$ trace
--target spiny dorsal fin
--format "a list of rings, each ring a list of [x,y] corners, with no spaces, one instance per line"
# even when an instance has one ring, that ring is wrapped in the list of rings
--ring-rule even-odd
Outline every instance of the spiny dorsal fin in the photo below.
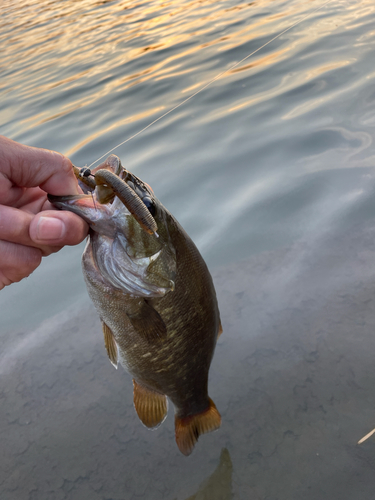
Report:
[[[105,345],[107,352],[109,358],[113,366],[117,369],[118,367],[118,347],[112,332],[108,326],[102,320],[102,325],[104,336]]]
[[[167,335],[167,328],[161,316],[152,306],[148,304],[146,300],[143,300],[139,308],[136,312],[127,314],[128,317],[137,333],[148,341],[154,341],[158,339],[161,339]]]
[[[151,390],[140,384],[133,379],[134,391],[134,405],[139,418],[146,427],[151,428],[155,428],[163,422],[167,415],[167,409],[168,409],[166,396]]]
[[[199,435],[216,430],[221,426],[221,417],[213,401],[209,397],[209,407],[201,413],[186,417],[175,417],[175,432],[176,442],[181,452],[185,455],[190,455],[199,437]]]

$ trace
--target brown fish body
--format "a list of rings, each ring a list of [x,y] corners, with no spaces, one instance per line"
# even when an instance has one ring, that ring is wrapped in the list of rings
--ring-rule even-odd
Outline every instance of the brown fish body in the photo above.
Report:
[[[152,194],[154,217],[158,227],[158,237],[143,230],[132,216],[122,214],[114,232],[100,229],[101,222],[92,222],[85,212],[84,216],[91,226],[89,239],[82,260],[84,275],[89,294],[102,320],[106,346],[111,361],[116,367],[119,360],[133,378],[135,408],[142,422],[149,427],[155,427],[163,421],[167,412],[167,396],[175,406],[176,441],[183,454],[190,454],[199,435],[216,429],[220,426],[221,418],[208,394],[208,372],[221,327],[217,301],[212,279],[204,261],[195,245],[177,221]],[[59,204],[54,201],[56,205],[82,214],[79,200],[67,206],[64,201]],[[117,271],[118,261],[131,259],[130,272]]]
[[[192,241],[174,219],[170,216],[171,223],[176,227],[171,236],[177,255],[177,270],[174,290],[160,298],[151,300],[152,306],[162,318],[167,328],[167,336],[152,343],[145,339],[144,335],[135,329],[128,315],[139,308],[140,299],[117,290],[105,283],[93,265],[92,245],[89,244],[83,257],[83,267],[89,293],[103,320],[111,330],[117,343],[121,360],[131,375],[139,382],[152,389],[167,395],[173,402],[179,414],[185,416],[202,411],[208,407],[207,381],[209,368],[216,342],[220,322],[216,297],[211,277],[205,263]]]

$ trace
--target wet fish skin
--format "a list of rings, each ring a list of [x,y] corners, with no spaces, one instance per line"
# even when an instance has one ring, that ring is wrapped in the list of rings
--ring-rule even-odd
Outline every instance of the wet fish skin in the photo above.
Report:
[[[207,267],[194,243],[176,220],[154,195],[150,188],[134,176],[129,183],[140,196],[152,201],[153,215],[158,227],[158,236],[146,233],[116,197],[112,204],[101,204],[97,201],[90,202],[91,195],[59,198],[53,197],[52,201],[57,207],[73,211],[86,219],[90,225],[90,235],[82,259],[83,271],[89,294],[102,320],[107,351],[111,361],[116,367],[119,360],[132,376],[134,384],[134,404],[139,417],[147,427],[156,427],[165,419],[167,411],[166,395],[174,404],[175,412],[176,441],[182,453],[190,454],[200,434],[217,429],[222,421],[220,415],[208,394],[208,374],[218,335],[221,330],[219,311],[213,282]],[[99,168],[108,168],[114,171],[113,154]],[[126,179],[126,172],[121,175]]]

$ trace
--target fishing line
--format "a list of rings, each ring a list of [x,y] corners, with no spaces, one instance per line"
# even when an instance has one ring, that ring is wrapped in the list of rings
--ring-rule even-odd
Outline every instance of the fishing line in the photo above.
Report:
[[[119,147],[133,139],[145,131],[157,122],[183,105],[204,90],[221,77],[234,69],[248,59],[281,36],[307,19],[333,1],[334,0],[327,0],[325,3],[297,21],[255,50],[236,63],[226,70],[217,75],[202,87],[188,97],[154,120],[146,126],[122,142],[105,153],[87,167],[89,168],[113,151]]]
[[[92,199],[96,212],[98,211],[96,205],[94,197],[92,190],[91,193]]]

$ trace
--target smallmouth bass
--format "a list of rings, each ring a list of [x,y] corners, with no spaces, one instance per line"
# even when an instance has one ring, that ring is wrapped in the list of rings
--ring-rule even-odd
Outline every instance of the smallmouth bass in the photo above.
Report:
[[[83,272],[88,291],[102,322],[106,349],[111,363],[117,368],[119,361],[133,377],[134,405],[138,416],[146,427],[155,428],[163,422],[167,414],[167,396],[175,406],[175,438],[180,451],[187,456],[191,453],[200,434],[219,429],[222,418],[208,394],[208,374],[217,339],[222,330],[215,290],[210,273],[198,250],[185,231],[155,196],[151,188],[124,168],[116,155],[110,155],[105,162],[91,172],[75,173],[85,184],[84,190],[88,194],[58,197],[49,195],[49,199],[55,207],[76,213],[90,224],[89,238],[82,259]]]

